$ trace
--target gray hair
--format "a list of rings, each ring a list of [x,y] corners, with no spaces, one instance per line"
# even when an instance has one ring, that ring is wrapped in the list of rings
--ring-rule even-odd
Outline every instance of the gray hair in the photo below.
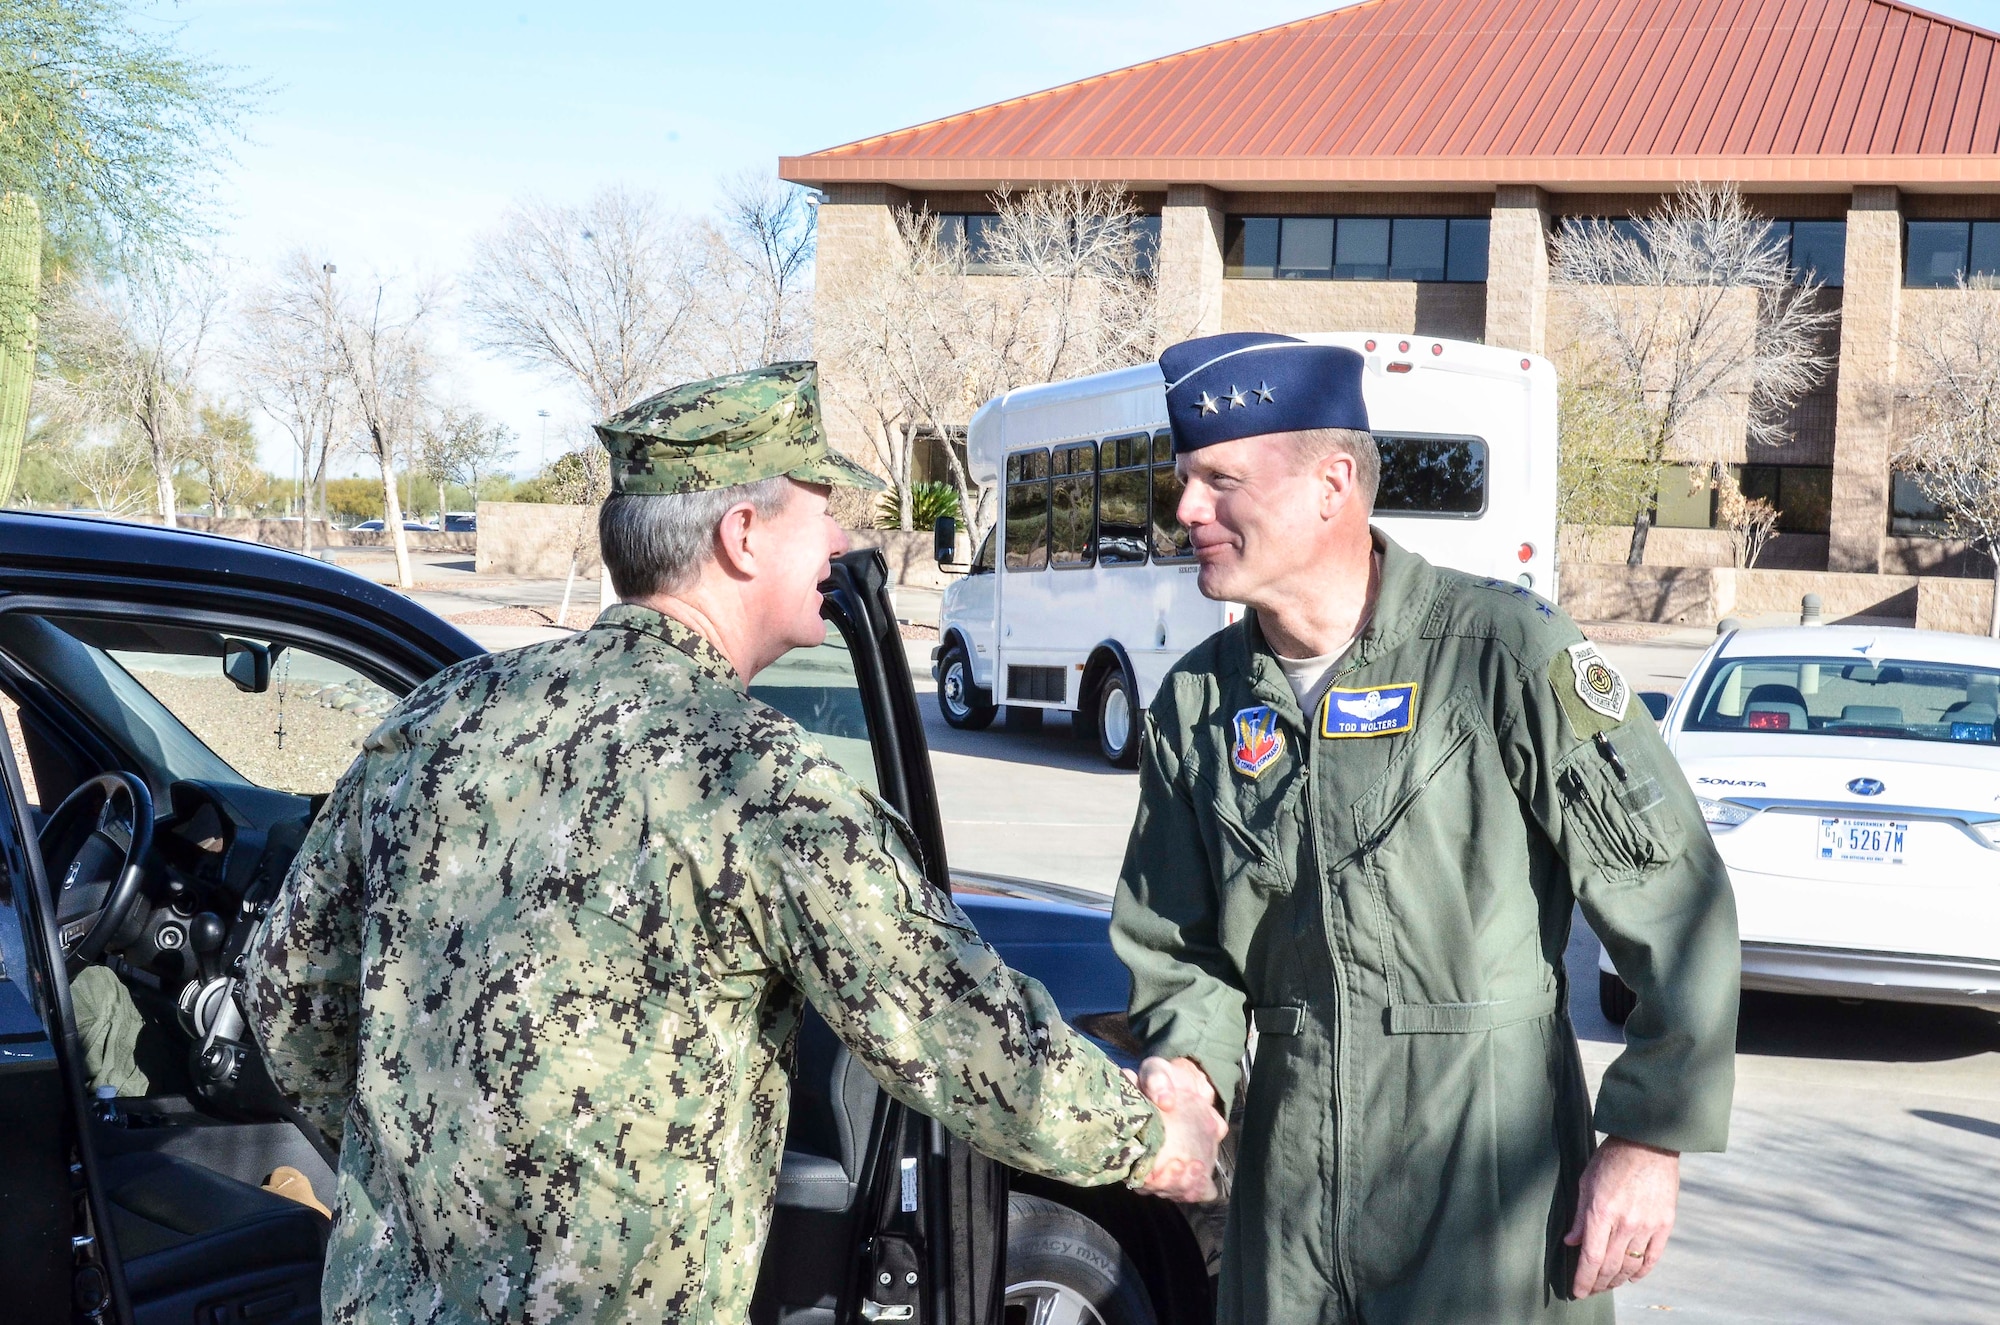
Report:
[[[1350,429],[1325,428],[1294,432],[1300,463],[1309,465],[1334,452],[1346,454],[1354,461],[1356,483],[1363,493],[1371,512],[1379,488],[1380,472],[1380,453],[1372,433]]]
[[[627,601],[682,590],[694,582],[715,553],[714,536],[724,514],[736,504],[748,502],[758,518],[770,518],[783,509],[790,496],[791,480],[780,475],[744,484],[672,495],[613,494],[600,507],[598,528],[601,555],[616,593]]]

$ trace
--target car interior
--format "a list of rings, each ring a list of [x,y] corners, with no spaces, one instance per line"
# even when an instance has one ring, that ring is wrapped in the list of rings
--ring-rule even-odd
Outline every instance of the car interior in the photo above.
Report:
[[[1755,731],[2000,744],[2000,673],[1988,668],[1888,660],[1879,662],[1834,658],[1757,657],[1720,662],[1704,679],[1688,731]]]
[[[315,812],[368,733],[419,678],[395,675],[357,646],[271,622],[180,620],[88,602],[46,610],[0,610],[0,704],[44,868],[91,1099],[90,1148],[135,1325],[318,1321],[319,1272],[335,1199],[337,1156],[293,1114],[267,1077],[234,995],[238,956],[280,886]],[[852,1295],[859,1222],[877,1218],[865,1198],[893,1111],[870,1077],[814,1016],[797,1042],[793,1105],[772,1237],[753,1318],[796,1325],[831,1323],[843,1294]],[[801,722],[872,788],[883,784],[844,620],[830,596],[828,643],[789,655],[760,677],[751,692]]]

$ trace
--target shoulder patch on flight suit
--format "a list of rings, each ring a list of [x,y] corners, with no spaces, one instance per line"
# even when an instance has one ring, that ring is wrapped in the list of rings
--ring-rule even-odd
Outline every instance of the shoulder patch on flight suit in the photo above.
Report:
[[[1622,722],[1631,697],[1628,684],[1595,646],[1586,641],[1555,653],[1548,666],[1548,678],[1578,740],[1587,740],[1599,733],[1615,730]]]

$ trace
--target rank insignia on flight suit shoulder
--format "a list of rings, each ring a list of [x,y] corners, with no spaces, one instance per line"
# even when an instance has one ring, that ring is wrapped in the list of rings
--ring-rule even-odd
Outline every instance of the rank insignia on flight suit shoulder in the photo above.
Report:
[[[1231,761],[1237,771],[1253,779],[1258,777],[1282,754],[1284,742],[1283,732],[1278,726],[1276,711],[1267,704],[1240,709],[1233,717],[1234,742],[1231,752]]]
[[[1321,736],[1327,738],[1369,737],[1402,733],[1411,730],[1419,683],[1412,682],[1356,689],[1331,688],[1328,692],[1321,708]]]

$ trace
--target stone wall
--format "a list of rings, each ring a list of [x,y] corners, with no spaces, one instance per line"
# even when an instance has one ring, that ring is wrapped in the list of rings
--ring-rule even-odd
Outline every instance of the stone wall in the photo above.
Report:
[[[279,548],[301,550],[302,523],[296,519],[248,517],[218,517],[182,513],[175,518],[178,528],[210,533]],[[392,547],[390,532],[350,531],[317,519],[313,521],[313,548],[341,547]],[[470,554],[475,551],[476,534],[464,533],[405,531],[407,549],[414,551],[458,551]],[[150,514],[121,517],[138,523],[161,524],[159,516]]]
[[[1643,564],[1649,567],[1732,567],[1734,560],[1733,542],[1729,530],[1654,528],[1649,535]],[[1632,536],[1628,526],[1563,525],[1559,533],[1558,560],[1565,567],[1582,563],[1623,566]],[[1803,534],[1778,534],[1766,545],[1758,561],[1759,569],[1824,570],[1826,563],[1828,536]]]
[[[1629,567],[1595,564],[1573,564],[1561,570],[1561,602],[1566,611],[1580,620],[1624,620],[1706,627],[1732,616],[1750,620],[1799,616],[1805,594],[1818,594],[1827,623],[1859,621],[1983,635],[1989,632],[1995,584],[1989,580],[1812,571],[1740,570],[1728,567]]]
[[[1478,341],[1486,334],[1486,285],[1382,281],[1236,280],[1222,281],[1221,325],[1228,329],[1279,332],[1378,331]]]
[[[940,570],[934,558],[934,535],[927,530],[905,532],[897,530],[849,529],[848,534],[853,548],[880,548],[888,567],[890,583],[895,586],[940,590],[955,577]]]
[[[476,558],[476,573],[546,579],[563,578],[569,573],[572,553],[581,537],[581,555],[578,561],[579,574],[596,578],[601,564],[596,541],[596,506],[483,501],[478,504],[479,535]]]

